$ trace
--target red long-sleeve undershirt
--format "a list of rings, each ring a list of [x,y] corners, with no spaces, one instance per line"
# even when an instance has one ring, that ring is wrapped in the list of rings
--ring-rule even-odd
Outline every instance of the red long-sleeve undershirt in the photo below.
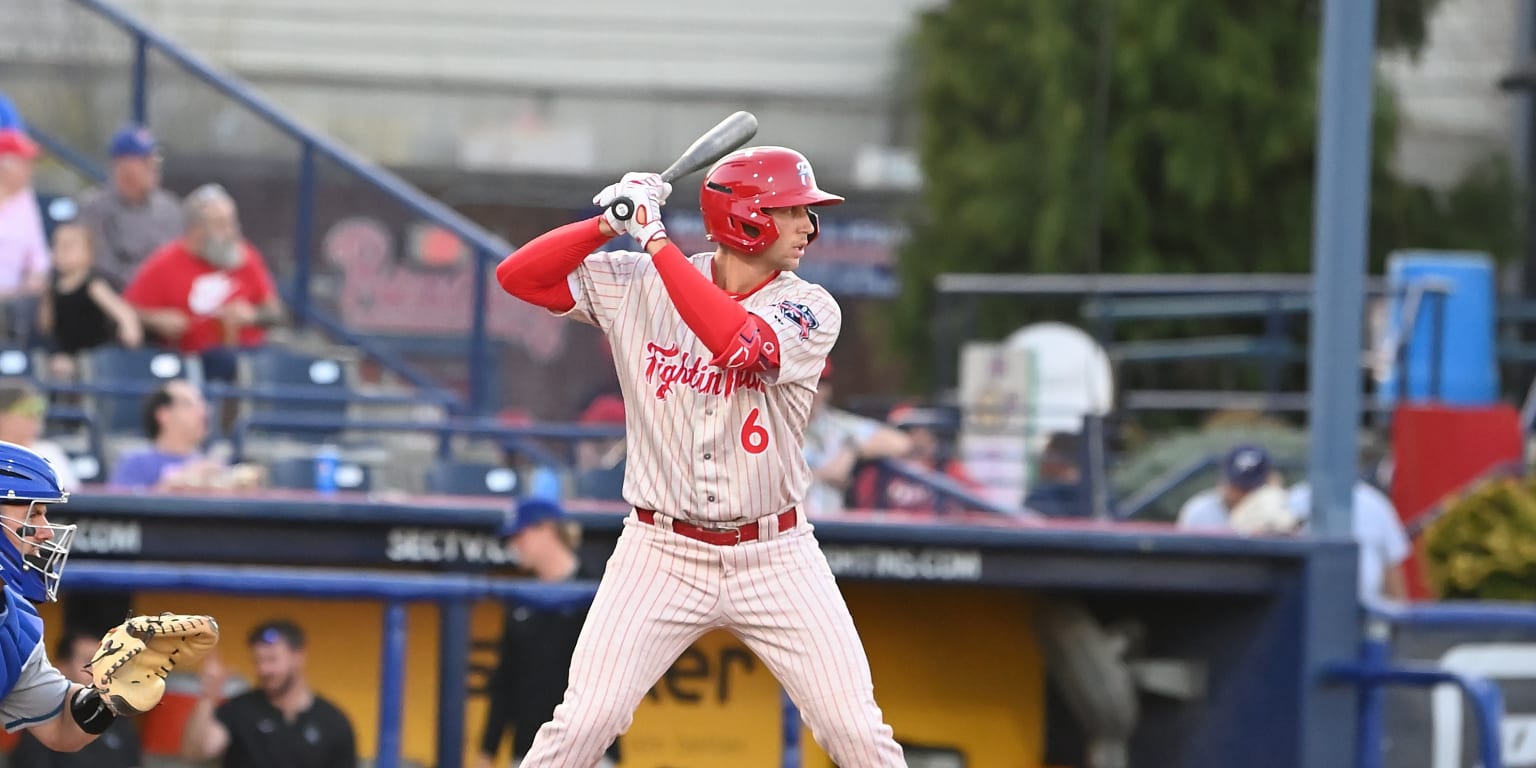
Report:
[[[541,235],[507,256],[497,267],[497,280],[506,292],[532,304],[557,312],[566,312],[575,307],[575,300],[568,285],[568,276],[577,269],[585,258],[610,238],[599,229],[601,216],[559,227]]]
[[[777,367],[777,335],[764,319],[748,312],[745,308],[696,269],[673,243],[668,242],[651,257],[671,301],[684,321],[714,355],[716,365],[721,365],[741,347],[753,326],[761,337],[762,368]],[[530,303],[558,312],[570,311],[575,305],[567,279],[585,258],[609,238],[599,229],[599,216],[557,228],[536,238],[505,258],[497,267],[497,280],[508,293]]]

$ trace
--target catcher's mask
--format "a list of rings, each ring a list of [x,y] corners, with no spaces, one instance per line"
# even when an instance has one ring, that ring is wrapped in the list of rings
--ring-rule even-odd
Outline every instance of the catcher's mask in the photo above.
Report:
[[[0,536],[0,566],[3,570],[4,582],[33,602],[56,601],[59,583],[76,529],[74,525],[39,524],[33,520],[32,514],[37,504],[67,504],[68,494],[61,487],[55,470],[47,460],[31,450],[16,444],[0,441],[0,516],[17,523],[15,530],[5,525],[6,536]]]
[[[759,254],[780,237],[777,227],[764,209],[832,205],[843,202],[844,198],[818,188],[809,162],[801,153],[783,147],[763,146],[739,150],[726,156],[716,163],[707,174],[700,191],[700,206],[707,239],[748,254]],[[819,233],[819,222],[815,212],[809,212],[814,230],[809,239],[813,242]]]

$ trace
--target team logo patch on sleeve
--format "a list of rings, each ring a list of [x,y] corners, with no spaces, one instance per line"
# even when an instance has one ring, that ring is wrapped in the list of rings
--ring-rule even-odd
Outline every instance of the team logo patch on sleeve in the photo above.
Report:
[[[810,331],[819,327],[819,323],[810,308],[803,304],[789,301],[783,301],[778,304],[777,308],[782,316],[799,328],[799,338],[803,340],[808,339]]]

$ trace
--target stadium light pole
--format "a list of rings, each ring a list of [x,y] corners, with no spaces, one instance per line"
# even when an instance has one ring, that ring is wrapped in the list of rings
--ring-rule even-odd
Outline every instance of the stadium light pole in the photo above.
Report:
[[[1349,537],[1352,531],[1351,498],[1357,467],[1357,444],[1361,410],[1361,355],[1363,332],[1364,278],[1368,241],[1376,0],[1325,0],[1323,6],[1321,60],[1319,70],[1318,152],[1316,157],[1311,338],[1309,369],[1309,470],[1313,530],[1326,537]]]

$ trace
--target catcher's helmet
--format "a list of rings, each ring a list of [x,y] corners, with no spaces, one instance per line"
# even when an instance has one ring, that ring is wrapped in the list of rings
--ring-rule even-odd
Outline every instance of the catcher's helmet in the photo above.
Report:
[[[700,195],[702,217],[708,239],[748,254],[758,254],[778,238],[779,234],[771,217],[764,213],[764,209],[838,204],[845,199],[817,188],[810,162],[801,153],[783,147],[763,146],[739,150],[724,157],[713,166],[704,179]],[[811,213],[812,223],[816,224],[816,215]],[[815,239],[818,230],[812,232],[811,239]]]
[[[34,451],[17,444],[0,441],[0,516],[17,523],[16,529],[5,526],[5,534],[0,536],[0,565],[5,583],[33,602],[53,601],[57,599],[57,589],[75,532],[75,525],[38,524],[31,516],[33,506],[39,503],[56,504],[67,503],[68,495],[61,487],[56,471],[48,461]],[[33,551],[24,555],[26,547]],[[38,538],[43,531],[49,535]]]

